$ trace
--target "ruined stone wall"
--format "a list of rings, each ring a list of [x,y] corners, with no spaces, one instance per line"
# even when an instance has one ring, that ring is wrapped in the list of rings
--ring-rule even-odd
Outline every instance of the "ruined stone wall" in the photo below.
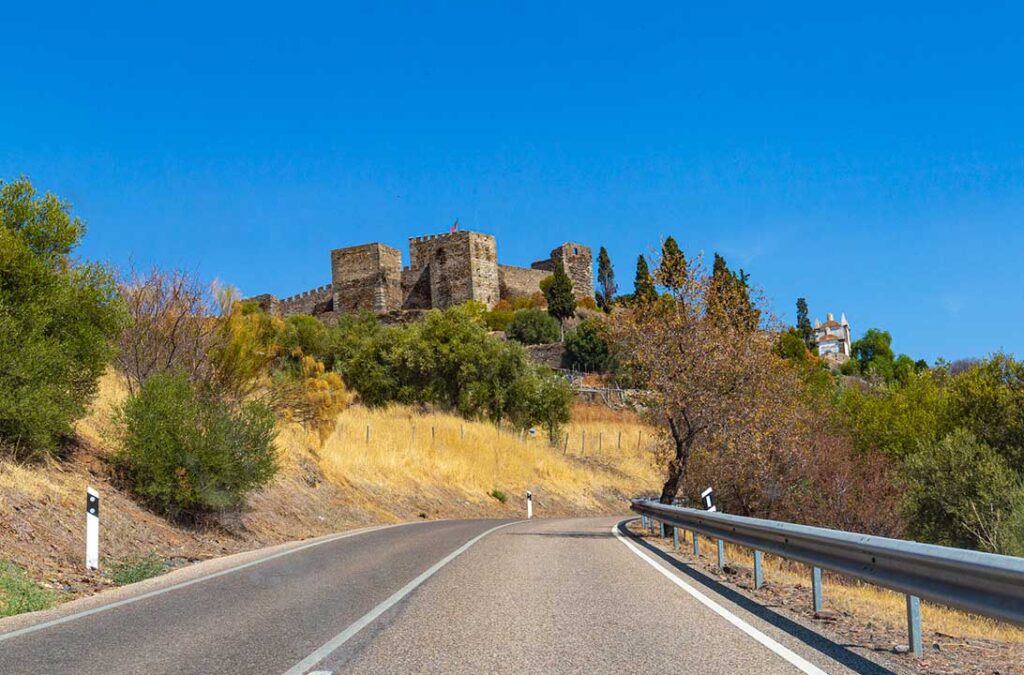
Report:
[[[297,314],[315,315],[330,310],[333,299],[332,286],[329,284],[278,300],[279,315],[285,317]]]
[[[574,295],[579,299],[589,298],[593,300],[594,296],[592,252],[590,248],[578,243],[568,242],[553,250],[551,254],[551,260],[555,263],[561,263],[567,274],[573,283]]]
[[[401,255],[398,250],[382,244],[375,243],[365,245],[336,249],[331,252],[332,280],[334,307],[335,311],[364,311],[384,312],[400,308],[402,300],[401,280],[402,276]]]
[[[543,269],[518,267],[498,264],[500,299],[511,301],[518,297],[528,297],[540,291],[540,282],[552,273]]]

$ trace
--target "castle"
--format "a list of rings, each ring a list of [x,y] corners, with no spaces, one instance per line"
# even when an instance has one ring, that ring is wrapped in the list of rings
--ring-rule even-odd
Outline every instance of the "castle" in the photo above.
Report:
[[[573,283],[574,293],[578,299],[594,297],[591,249],[578,243],[568,242],[552,250],[549,257],[535,262],[528,268],[498,264],[496,240],[492,235],[468,231],[454,231],[449,233],[409,238],[409,266],[403,267],[400,251],[382,243],[372,243],[336,249],[330,251],[331,283],[281,300],[269,294],[252,297],[267,313],[279,316],[309,314],[328,320],[342,312],[372,311],[380,314],[404,310],[444,309],[470,300],[478,301],[491,308],[500,300],[533,295],[539,291],[540,282],[561,265]]]

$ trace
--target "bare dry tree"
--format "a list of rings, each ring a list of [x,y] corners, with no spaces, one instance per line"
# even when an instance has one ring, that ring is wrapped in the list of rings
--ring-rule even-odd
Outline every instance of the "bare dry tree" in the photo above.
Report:
[[[210,291],[195,275],[182,271],[169,271],[153,268],[143,275],[132,269],[121,283],[121,291],[131,321],[120,337],[117,364],[126,379],[129,391],[134,394],[145,380],[154,374],[174,370],[186,373],[192,382],[209,378],[211,368],[209,354],[217,338],[217,326],[213,319],[216,315],[214,300]]]

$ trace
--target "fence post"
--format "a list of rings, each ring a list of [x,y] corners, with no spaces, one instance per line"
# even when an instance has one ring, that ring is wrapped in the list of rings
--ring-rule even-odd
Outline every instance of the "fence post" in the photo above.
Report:
[[[411,425],[411,442],[413,447],[415,447],[415,432],[416,430],[415,425]]]
[[[86,568],[92,570],[98,569],[99,565],[99,493],[91,487],[87,487],[86,532]]]
[[[563,454],[567,454],[567,450],[569,441],[569,433],[567,430],[565,437],[564,447],[563,450]]]
[[[813,610],[817,612],[823,609],[822,591],[822,575],[821,568],[817,567],[812,567],[812,582]]]
[[[621,429],[618,433],[617,448],[619,450],[621,450],[621,446],[622,434]]]
[[[460,425],[460,438],[463,439],[464,439],[464,425]]]
[[[908,633],[908,641],[910,650],[916,656],[923,656],[923,649],[921,625],[920,600],[918,596],[910,595],[906,595]]]
[[[370,440],[370,426],[371,425],[367,424],[366,429],[366,443],[369,444]]]
[[[755,590],[760,589],[763,585],[762,551],[754,550],[754,584]]]
[[[598,453],[600,454],[603,450],[603,432],[599,432],[599,442]]]
[[[581,442],[581,456],[585,456],[585,442],[586,434],[585,430],[582,431]]]
[[[435,427],[431,425],[431,439],[432,445],[434,442],[436,437],[435,434]]]
[[[637,451],[639,451],[641,444],[642,431],[638,431]]]

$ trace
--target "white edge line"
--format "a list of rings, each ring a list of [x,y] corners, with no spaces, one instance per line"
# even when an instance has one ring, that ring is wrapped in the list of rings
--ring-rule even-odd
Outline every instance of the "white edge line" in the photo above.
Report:
[[[344,630],[287,671],[283,675],[301,675],[324,659],[427,580],[443,567],[484,537],[497,530],[509,526],[529,521],[521,520],[496,526],[476,536],[440,560],[350,625]]]
[[[404,523],[399,523],[358,529],[297,547],[196,578],[114,602],[5,633],[0,634],[0,642],[116,608],[189,586],[235,572],[304,550],[361,534],[412,524],[437,521],[411,521]]]
[[[625,520],[612,527],[612,533],[634,553],[679,587],[703,604],[767,648],[803,672],[812,675],[827,675],[827,673],[767,635],[744,621],[668,570],[630,541],[619,532],[619,527]]]

